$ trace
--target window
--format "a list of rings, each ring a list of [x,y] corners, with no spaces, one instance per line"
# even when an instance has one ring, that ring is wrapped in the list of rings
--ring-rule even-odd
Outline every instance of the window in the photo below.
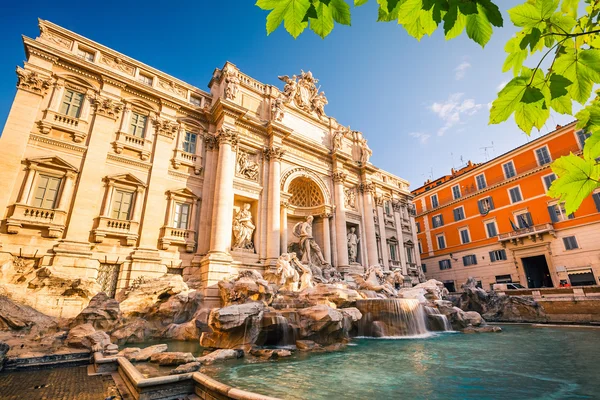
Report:
[[[545,165],[551,162],[552,161],[547,146],[545,146],[535,150],[535,152],[538,163],[540,166]]]
[[[516,173],[513,161],[510,161],[502,165],[504,173],[506,179],[516,176]]]
[[[481,198],[478,202],[478,206],[480,214],[485,215],[487,215],[490,211],[494,209],[494,205],[493,200],[490,196],[482,199]]]
[[[190,209],[190,205],[186,203],[176,203],[175,206],[174,219],[173,224],[174,222],[174,228],[181,229],[187,229],[188,225],[189,213]]]
[[[77,52],[77,56],[86,60],[90,62],[93,62],[95,57],[95,55],[93,52],[87,51],[83,49],[79,48]]]
[[[476,265],[477,263],[477,259],[476,255],[468,255],[463,257],[463,262],[464,266]]]
[[[423,250],[421,241],[418,241],[418,246],[419,254],[423,254]]]
[[[489,222],[485,223],[487,235],[489,239],[498,235],[496,224],[494,221]]]
[[[502,250],[497,250],[489,252],[489,254],[491,262],[494,262],[502,260],[507,260],[506,252],[503,248]]]
[[[196,106],[201,106],[201,99],[197,97],[193,96],[191,96],[190,99],[190,103],[191,103]]]
[[[476,180],[478,191],[487,187],[485,176],[484,174],[481,174],[476,176]]]
[[[197,134],[190,132],[185,131],[185,137],[183,143],[183,151],[188,152],[186,153],[196,154]]]
[[[443,220],[443,218],[441,214],[439,214],[432,217],[432,222],[433,228],[437,228],[442,226],[444,225]]]
[[[593,200],[594,200],[597,211],[600,212],[600,192],[596,193],[595,192],[592,196]]]
[[[414,259],[413,254],[414,250],[412,244],[411,246],[407,246],[405,247],[407,259],[407,263],[412,264]]]
[[[75,118],[79,118],[84,97],[84,94],[67,89],[65,92],[61,106],[59,112],[62,114]]]
[[[452,187],[453,199],[458,199],[461,197],[460,186],[458,185],[456,185]]]
[[[397,243],[393,242],[389,242],[388,245],[389,245],[390,259],[394,261],[397,261]]]
[[[543,180],[546,191],[548,191],[553,181],[556,180],[556,176],[555,174],[551,174],[543,177]]]
[[[568,250],[578,249],[579,248],[575,236],[569,236],[563,238],[563,242],[565,246],[565,249]]]
[[[138,79],[140,82],[149,86],[152,86],[153,84],[153,78],[149,76],[141,74],[140,74]]]
[[[583,148],[585,143],[585,140],[591,136],[591,134],[583,130],[580,130],[576,132],[577,138],[581,148]]]
[[[133,197],[133,193],[120,190],[115,190],[114,195],[112,214],[112,218],[120,220],[130,220],[130,215],[131,205]]]
[[[432,208],[437,208],[439,205],[438,201],[438,197],[437,194],[435,194],[430,197]]]
[[[572,219],[575,217],[574,214],[567,215],[566,212],[564,203],[559,203],[561,204],[556,203],[558,204],[548,205],[548,210],[551,220],[553,223],[563,221],[567,219]]]
[[[465,219],[464,208],[462,205],[461,207],[455,208],[453,211],[454,215],[454,219],[455,221],[459,221]]]
[[[421,231],[420,222],[416,222],[416,227],[417,233],[420,233]]]
[[[464,244],[470,243],[470,237],[469,230],[466,228],[459,230],[460,237],[461,239],[461,243]]]
[[[516,219],[517,223],[519,229],[529,228],[529,227],[533,226],[532,218],[530,212],[526,212],[516,215]]]
[[[33,202],[33,207],[39,207],[49,209],[55,208],[56,200],[58,196],[58,192],[60,185],[61,179],[59,178],[46,175],[40,175],[34,197]]]
[[[421,268],[424,274],[425,273],[427,272],[427,269],[426,264],[422,263],[424,264],[421,264]]]
[[[440,236],[437,236],[438,249],[444,249],[446,247],[445,238],[443,235],[438,235]]]
[[[132,112],[130,128],[130,134],[134,136],[144,138],[147,121],[148,117],[144,115],[134,112]]]
[[[514,203],[522,201],[522,197],[520,187],[516,186],[518,187],[516,187],[509,189],[509,194],[511,199],[511,203]]]
[[[446,260],[440,260],[439,262],[439,266],[440,270],[444,270],[451,269],[451,261],[448,259],[444,259]]]
[[[391,209],[390,202],[386,200],[385,202],[384,200],[384,209],[385,213],[387,216],[391,216],[392,214]]]

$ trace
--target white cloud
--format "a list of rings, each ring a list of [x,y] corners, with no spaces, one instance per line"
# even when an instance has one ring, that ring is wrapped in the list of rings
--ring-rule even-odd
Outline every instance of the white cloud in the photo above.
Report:
[[[431,135],[429,134],[424,133],[420,132],[410,132],[409,135],[415,138],[419,139],[420,143],[422,144],[426,144]]]
[[[497,87],[497,92],[500,92],[508,83],[508,81],[502,81]]]
[[[441,103],[435,102],[429,107],[438,117],[444,121],[444,126],[438,130],[438,136],[442,136],[447,130],[460,123],[463,116],[469,116],[473,115],[484,106],[482,104],[478,104],[472,99],[463,99],[465,93],[453,93],[446,101]]]
[[[466,75],[466,71],[472,66],[469,62],[464,61],[455,68],[455,80],[459,80],[463,79]]]

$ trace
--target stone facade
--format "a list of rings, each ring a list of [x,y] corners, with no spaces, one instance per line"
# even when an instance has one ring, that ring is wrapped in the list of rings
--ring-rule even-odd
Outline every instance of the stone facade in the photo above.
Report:
[[[40,21],[40,35],[37,39],[23,38],[28,61],[17,69],[17,93],[0,141],[0,206],[2,222],[0,230],[0,258],[4,261],[17,257],[71,276],[94,279],[110,294],[129,286],[136,278],[158,276],[168,272],[199,280],[207,295],[215,295],[217,281],[243,267],[263,272],[273,267],[280,255],[299,247],[298,226],[313,215],[312,235],[325,260],[343,273],[364,271],[365,267],[378,264],[416,278],[420,259],[415,249],[417,240],[408,182],[373,166],[369,161],[371,152],[362,133],[345,127],[324,113],[327,99],[310,72],[279,78],[286,83],[283,90],[254,80],[229,62],[213,72],[208,93],[47,21]]]

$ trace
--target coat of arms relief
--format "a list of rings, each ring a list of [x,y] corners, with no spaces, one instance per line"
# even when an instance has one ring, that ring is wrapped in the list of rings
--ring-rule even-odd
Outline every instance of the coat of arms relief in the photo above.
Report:
[[[325,117],[324,106],[328,103],[323,91],[319,92],[319,88],[317,88],[318,79],[314,78],[311,72],[305,72],[301,70],[301,74],[290,77],[286,75],[277,77],[285,83],[283,94],[282,92],[283,103],[287,105],[293,104],[298,108],[309,113],[316,113],[319,118]]]

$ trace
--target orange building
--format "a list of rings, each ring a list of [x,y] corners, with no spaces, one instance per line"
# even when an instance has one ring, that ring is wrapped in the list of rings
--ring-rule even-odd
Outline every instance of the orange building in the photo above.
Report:
[[[464,167],[414,190],[418,245],[426,278],[441,280],[450,291],[461,291],[460,285],[473,276],[486,290],[496,283],[514,282],[529,288],[556,287],[567,284],[574,286],[597,285],[600,279],[600,190],[585,199],[576,213],[567,215],[562,204],[544,194],[555,177],[550,167],[551,161],[569,153],[580,154],[587,135],[582,131],[577,131],[573,122],[487,162],[480,164],[469,163]]]

